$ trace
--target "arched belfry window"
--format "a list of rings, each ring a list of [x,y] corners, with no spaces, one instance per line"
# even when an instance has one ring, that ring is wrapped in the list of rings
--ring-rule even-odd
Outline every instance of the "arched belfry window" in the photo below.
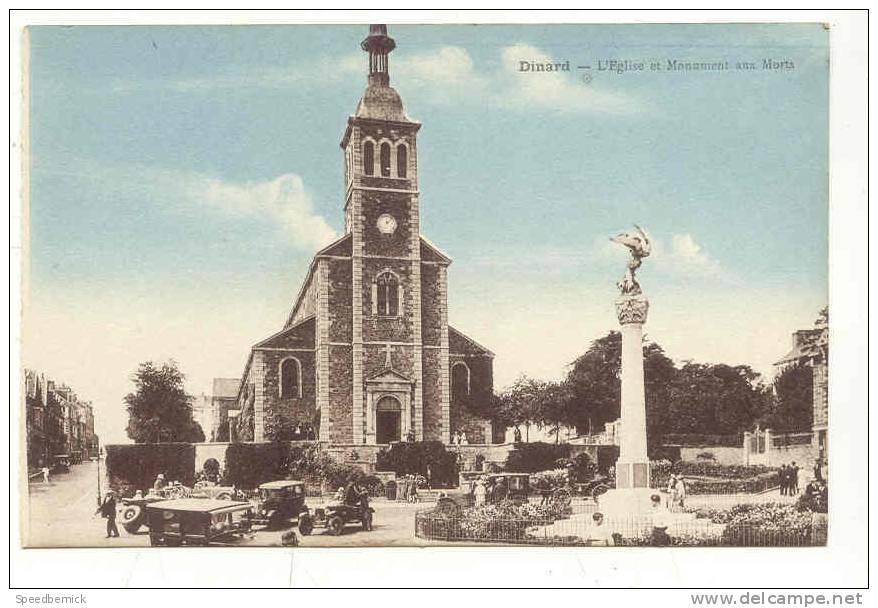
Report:
[[[397,146],[397,177],[402,178],[407,178],[407,147],[404,143]]]
[[[385,142],[380,145],[380,156],[381,176],[386,177],[390,177],[391,166],[390,155],[390,143]]]
[[[470,370],[466,363],[461,362],[457,362],[453,364],[451,372],[451,390],[453,399],[470,395]]]
[[[299,360],[293,357],[283,359],[280,365],[280,398],[300,398],[302,395],[301,368],[301,364]]]
[[[389,271],[384,271],[376,277],[373,287],[373,315],[384,316],[398,316],[401,310],[402,292],[400,286],[398,277],[393,273]]]
[[[370,141],[365,141],[363,148],[363,159],[364,171],[366,175],[374,175],[374,144]]]

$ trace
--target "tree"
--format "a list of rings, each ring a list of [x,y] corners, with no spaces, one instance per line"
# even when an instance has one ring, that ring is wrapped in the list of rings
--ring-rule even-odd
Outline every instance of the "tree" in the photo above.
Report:
[[[670,410],[669,415],[672,420],[671,432],[688,434],[734,435],[751,426],[764,414],[766,403],[764,387],[759,383],[759,375],[748,366],[732,366],[724,364],[706,364],[687,362],[678,370],[670,389]]]
[[[131,378],[135,386],[135,392],[127,394],[124,399],[129,416],[129,420],[126,430],[129,437],[138,443],[183,442],[203,442],[205,438],[201,426],[192,419],[192,403],[194,399],[183,390],[185,377],[173,360],[158,366],[150,361],[141,364]]]
[[[768,418],[767,426],[778,432],[798,432],[810,430],[813,422],[813,371],[811,367],[803,364],[797,364],[787,368],[778,375],[774,382],[775,401],[773,409]]]
[[[567,410],[567,423],[576,427],[579,433],[591,432],[620,417],[621,389],[620,371],[621,365],[621,333],[613,331],[594,341],[586,352],[574,361],[566,379],[570,400]],[[670,415],[670,386],[674,379],[677,370],[672,360],[666,356],[662,348],[657,343],[645,342],[643,347],[645,395],[647,414],[647,430],[650,443],[659,439],[672,429],[673,421]]]
[[[524,425],[526,430],[526,441],[529,440],[529,429],[532,424],[541,424],[543,420],[542,410],[544,382],[522,375],[521,374],[512,385],[497,396],[499,418],[506,424],[517,428]]]

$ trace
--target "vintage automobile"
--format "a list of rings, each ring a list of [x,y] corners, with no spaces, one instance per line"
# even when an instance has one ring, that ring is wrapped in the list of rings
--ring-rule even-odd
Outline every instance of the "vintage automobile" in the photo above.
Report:
[[[161,501],[185,498],[202,499],[236,500],[239,496],[235,488],[228,486],[221,486],[198,481],[192,489],[180,484],[169,485],[159,490],[151,490],[145,495],[137,493],[132,497],[121,497],[118,517],[124,529],[130,534],[136,534],[146,522],[146,506]]]
[[[527,502],[531,492],[529,474],[525,473],[499,473],[495,474],[490,474],[486,476],[487,491],[486,496],[487,502],[493,503],[505,500],[510,500],[514,502]]]
[[[53,462],[51,468],[51,472],[55,474],[60,473],[69,473],[71,464],[71,456],[68,454],[59,454],[53,456]]]
[[[350,505],[339,503],[333,503],[323,507],[314,509],[313,513],[309,510],[299,515],[298,526],[299,532],[304,536],[310,535],[315,527],[321,527],[326,529],[333,535],[340,535],[347,524],[359,523],[364,531],[372,531],[374,509],[370,507],[361,505]]]
[[[224,544],[250,533],[251,527],[249,514],[253,506],[247,502],[211,499],[183,498],[152,503],[146,506],[146,517],[149,528],[150,544],[154,546],[166,546]]]
[[[274,529],[281,527],[293,519],[298,519],[300,514],[308,511],[305,502],[305,485],[303,481],[279,480],[261,484],[258,489],[258,499],[252,519],[252,523]]]

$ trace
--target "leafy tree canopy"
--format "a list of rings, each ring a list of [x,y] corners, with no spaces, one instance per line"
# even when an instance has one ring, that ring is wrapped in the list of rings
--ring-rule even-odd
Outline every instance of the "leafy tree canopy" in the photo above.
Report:
[[[185,376],[178,368],[176,362],[172,361],[158,365],[150,361],[141,364],[131,378],[135,386],[135,390],[124,398],[129,416],[129,420],[126,430],[129,437],[138,443],[185,442],[203,442],[205,438],[200,425],[193,420],[192,413],[193,397],[186,393],[184,387]]]

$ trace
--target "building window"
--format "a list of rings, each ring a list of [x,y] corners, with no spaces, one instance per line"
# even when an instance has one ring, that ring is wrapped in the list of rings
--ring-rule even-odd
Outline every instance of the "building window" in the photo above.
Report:
[[[385,142],[380,145],[380,157],[381,175],[384,177],[390,177],[391,162],[390,159],[390,143]]]
[[[398,316],[400,308],[401,292],[398,279],[392,272],[386,271],[377,277],[373,287],[373,314],[381,316]]]
[[[466,363],[461,362],[457,362],[453,364],[451,371],[452,397],[455,398],[465,397],[469,395],[471,390],[470,381],[470,370]]]
[[[301,375],[301,365],[298,359],[290,357],[282,361],[280,367],[280,397],[285,398],[299,398],[302,396]]]
[[[400,178],[407,178],[407,148],[405,144],[400,144],[397,148],[397,176]]]
[[[371,141],[367,141],[364,143],[363,154],[364,171],[366,175],[374,175],[374,145]]]

